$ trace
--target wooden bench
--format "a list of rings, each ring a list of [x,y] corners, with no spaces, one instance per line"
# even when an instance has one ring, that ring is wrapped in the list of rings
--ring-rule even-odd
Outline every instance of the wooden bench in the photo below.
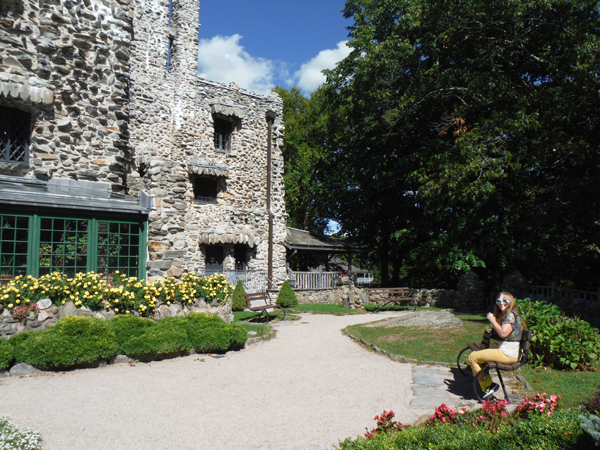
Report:
[[[374,302],[378,304],[378,308],[373,312],[377,312],[387,305],[392,303],[413,302],[414,306],[414,311],[416,311],[417,306],[417,302],[416,298],[410,296],[410,289],[407,287],[397,287],[395,288],[367,288],[366,290],[368,302]],[[383,303],[380,307],[379,303]]]
[[[476,374],[474,374],[473,385],[474,392],[481,402],[483,400],[480,394],[480,388],[478,380],[478,376],[486,370],[496,369],[500,383],[502,387],[505,399],[510,402],[502,376],[500,371],[515,371],[528,362],[529,358],[529,351],[531,343],[532,332],[529,330],[524,330],[520,341],[519,358],[516,363],[508,364],[509,365],[491,361],[485,363],[481,365],[481,370]],[[486,329],[481,343],[468,343],[466,348],[461,351],[457,358],[457,363],[459,370],[463,375],[468,376],[471,371],[466,364],[460,362],[472,351],[476,351],[488,348],[498,348],[499,344],[495,342],[489,343],[492,336]]]
[[[270,319],[268,310],[279,308],[283,311],[283,319],[285,319],[285,309],[281,306],[277,304],[272,302],[270,296],[268,292],[259,292],[257,293],[246,293],[245,296],[246,306],[248,310],[255,312],[260,311],[261,314],[256,318],[259,319],[265,313],[268,323]],[[256,302],[264,302],[264,304],[256,304]]]

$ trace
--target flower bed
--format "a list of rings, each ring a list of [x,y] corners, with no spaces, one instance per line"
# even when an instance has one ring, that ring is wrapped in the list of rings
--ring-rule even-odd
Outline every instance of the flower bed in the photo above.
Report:
[[[0,337],[8,337],[23,331],[44,329],[66,315],[94,316],[100,318],[109,318],[115,315],[132,315],[151,318],[156,320],[166,317],[188,314],[190,312],[210,312],[231,321],[231,294],[234,288],[221,274],[202,278],[190,273],[178,280],[171,278],[152,283],[115,272],[112,276],[113,281],[110,285],[96,273],[79,273],[73,278],[68,278],[63,274],[56,272],[38,279],[29,276],[25,277],[18,276],[5,287],[0,289]]]
[[[518,449],[522,448],[567,449],[584,448],[591,440],[581,429],[578,412],[557,409],[560,397],[543,393],[526,399],[510,414],[506,409],[507,401],[484,401],[482,409],[470,410],[467,406],[460,409],[450,408],[443,404],[435,410],[435,414],[424,424],[413,427],[404,427],[399,423],[392,421],[393,413],[384,411],[382,415],[374,417],[378,426],[357,439],[347,439],[339,444],[339,449],[348,450],[403,449],[442,449],[451,448],[456,450],[469,449]]]

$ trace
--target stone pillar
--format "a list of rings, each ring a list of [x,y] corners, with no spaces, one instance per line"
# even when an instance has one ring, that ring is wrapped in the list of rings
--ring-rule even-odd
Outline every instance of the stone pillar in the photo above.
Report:
[[[520,299],[529,297],[531,291],[530,284],[523,276],[519,271],[514,271],[513,273],[508,275],[504,277],[503,282],[499,285],[500,291],[491,291],[492,299],[494,299],[501,292],[503,291],[511,293],[515,298],[520,298]]]
[[[484,284],[476,273],[471,271],[466,274],[462,275],[458,283],[458,294],[456,304],[456,311],[479,311],[486,308],[484,292]]]

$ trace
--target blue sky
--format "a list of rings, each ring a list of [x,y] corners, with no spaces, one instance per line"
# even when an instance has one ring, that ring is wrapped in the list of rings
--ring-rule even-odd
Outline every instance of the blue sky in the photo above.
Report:
[[[345,43],[348,39],[348,27],[354,21],[344,19],[341,12],[346,0],[200,0],[199,57],[199,75],[210,80],[227,83],[234,82],[244,88],[267,94],[277,84],[290,88],[295,85],[301,88],[307,96],[325,80],[320,71],[326,68],[332,68],[350,52]]]

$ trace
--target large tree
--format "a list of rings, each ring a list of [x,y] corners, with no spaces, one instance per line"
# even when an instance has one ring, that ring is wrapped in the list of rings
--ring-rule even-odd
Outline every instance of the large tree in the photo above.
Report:
[[[350,31],[352,53],[328,74],[328,104],[331,108],[330,123],[332,161],[327,178],[335,192],[337,214],[345,232],[378,246],[384,284],[388,279],[386,271],[389,265],[410,284],[455,285],[458,274],[474,268],[492,285],[508,272],[518,269],[534,283],[569,280],[581,287],[596,288],[600,280],[600,162],[600,22],[598,1],[504,0],[486,2],[469,0],[348,0],[343,15],[356,21]]]
[[[329,160],[327,147],[325,143],[327,139],[327,109],[324,100],[324,93],[322,88],[318,89],[308,98],[303,95],[298,87],[294,87],[289,90],[277,85],[273,90],[279,94],[283,101],[283,117],[285,129],[283,149],[284,161],[284,174],[286,207],[289,217],[287,225],[301,229],[321,233],[327,228],[331,215],[329,211],[323,176]]]

